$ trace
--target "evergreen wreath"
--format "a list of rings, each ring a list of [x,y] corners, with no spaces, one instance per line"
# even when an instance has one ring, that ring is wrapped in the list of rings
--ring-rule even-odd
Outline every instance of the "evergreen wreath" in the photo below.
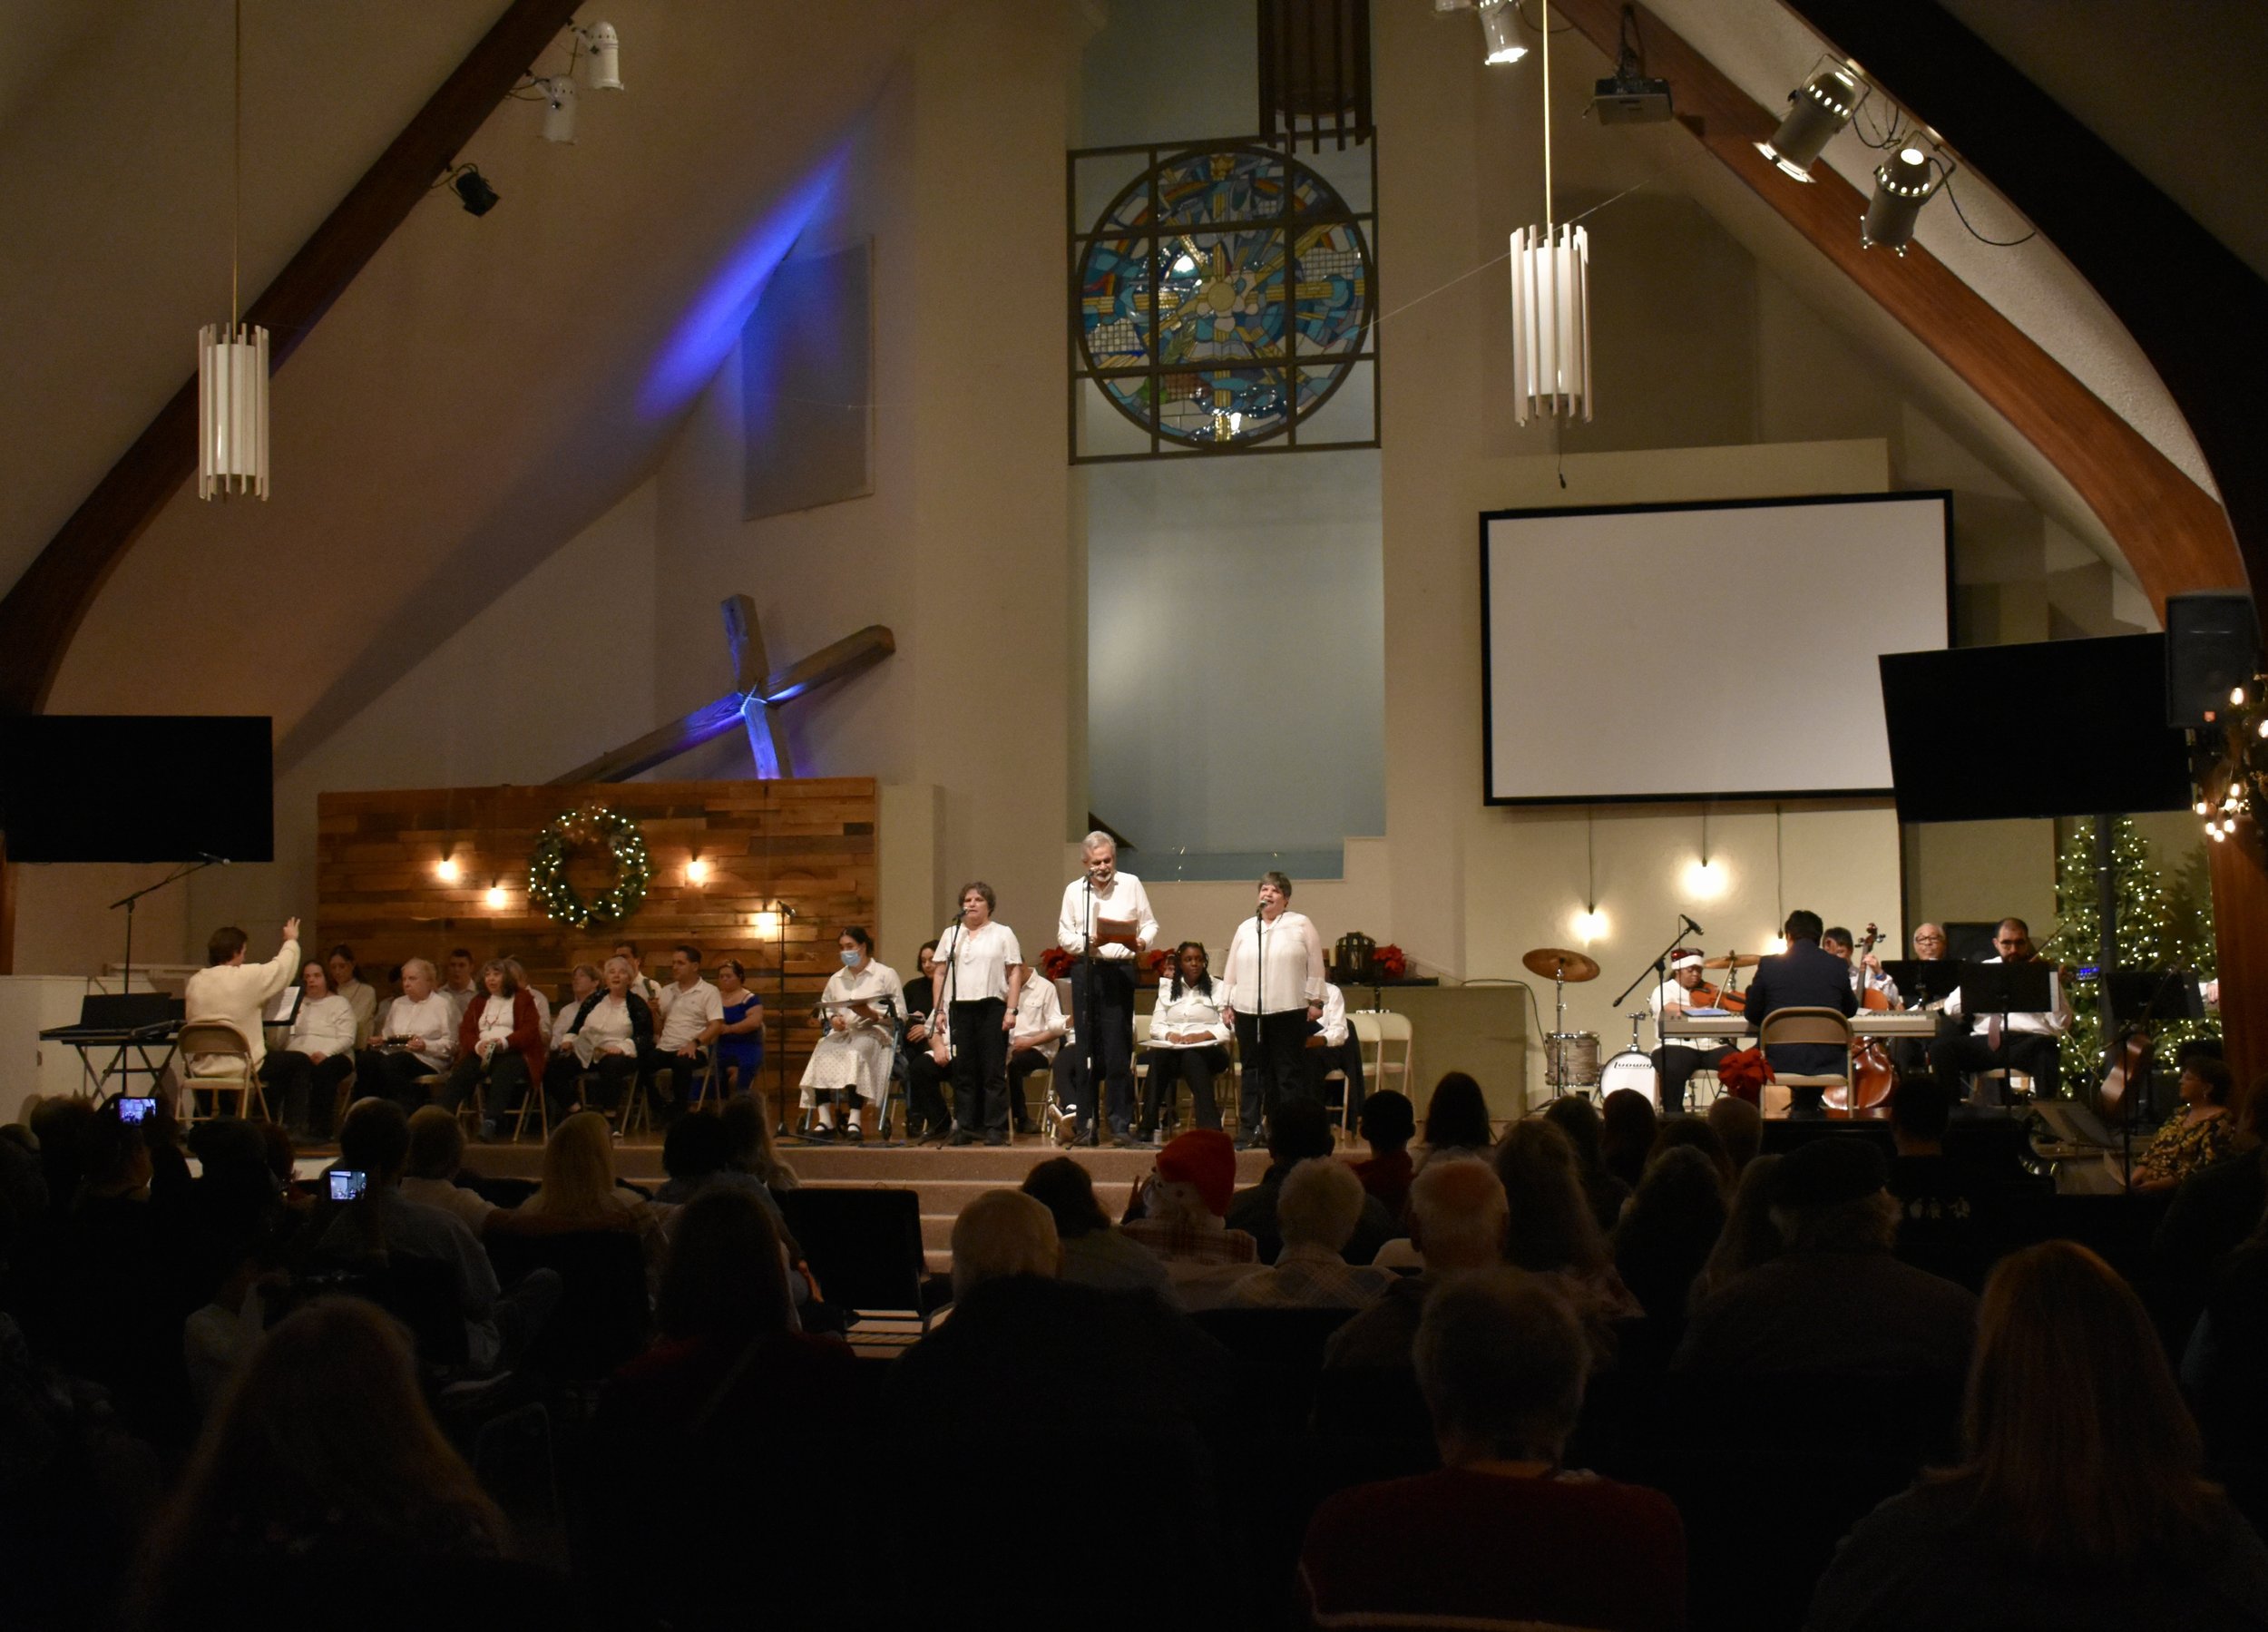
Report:
[[[529,862],[529,899],[555,922],[578,929],[626,921],[643,903],[650,879],[651,859],[637,822],[601,805],[561,814],[540,832]],[[602,847],[612,857],[617,870],[613,884],[586,903],[566,876],[567,862],[576,852]]]

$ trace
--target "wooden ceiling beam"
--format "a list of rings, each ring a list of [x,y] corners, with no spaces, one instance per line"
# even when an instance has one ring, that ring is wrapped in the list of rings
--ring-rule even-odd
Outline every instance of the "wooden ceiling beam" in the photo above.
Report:
[[[270,372],[279,371],[356,277],[425,196],[435,181],[545,47],[573,19],[573,0],[513,0],[503,15],[246,311],[244,320],[270,329]],[[198,383],[192,375],[131,445],[0,601],[0,713],[35,713],[44,709],[68,647],[102,588],[136,541],[197,469]]]

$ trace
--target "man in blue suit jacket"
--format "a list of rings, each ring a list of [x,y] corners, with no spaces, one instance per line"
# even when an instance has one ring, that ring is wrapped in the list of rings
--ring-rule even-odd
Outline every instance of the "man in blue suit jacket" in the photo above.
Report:
[[[1759,1026],[1774,1011],[1790,1008],[1824,1008],[1850,1016],[1858,1006],[1847,961],[1823,951],[1820,943],[1824,923],[1817,914],[1799,909],[1789,914],[1784,931],[1788,944],[1785,953],[1761,961],[1747,991],[1745,1014]],[[1840,1074],[1848,1070],[1846,1051],[1831,1044],[1772,1044],[1765,1052],[1775,1073]],[[1793,1089],[1794,1113],[1820,1110],[1823,1090],[1813,1087]]]

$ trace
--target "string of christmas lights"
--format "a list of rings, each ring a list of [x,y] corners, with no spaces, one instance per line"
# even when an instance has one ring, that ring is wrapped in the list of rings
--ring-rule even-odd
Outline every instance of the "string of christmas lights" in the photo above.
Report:
[[[2131,969],[2183,969],[2208,980],[2214,974],[2214,946],[2209,890],[2201,898],[2187,885],[2169,893],[2147,841],[2129,817],[2118,816],[2113,830],[2112,872],[2117,914],[2117,956],[2121,967]],[[2058,861],[2057,896],[2060,943],[2069,962],[2091,961],[2099,950],[2101,933],[2095,863],[2095,822],[2084,817],[2075,823]],[[2066,989],[2076,1020],[2058,1047],[2067,1081],[2091,1082],[2100,1074],[2105,1049],[2097,981],[2067,981]],[[2217,1018],[2165,1022],[2154,1027],[2158,1061],[2170,1061],[2182,1042],[2221,1035]]]

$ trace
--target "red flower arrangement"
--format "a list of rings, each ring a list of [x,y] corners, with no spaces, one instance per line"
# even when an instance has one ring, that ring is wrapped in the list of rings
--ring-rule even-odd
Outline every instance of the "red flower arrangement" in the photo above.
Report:
[[[1078,961],[1074,955],[1059,946],[1051,946],[1041,953],[1039,962],[1040,970],[1050,981],[1068,978]]]
[[[1169,978],[1173,963],[1173,953],[1170,949],[1160,947],[1150,951],[1141,959],[1141,969],[1148,977],[1160,981]]]
[[[1398,945],[1391,943],[1376,947],[1373,960],[1377,972],[1386,979],[1400,980],[1407,975],[1407,956]]]

